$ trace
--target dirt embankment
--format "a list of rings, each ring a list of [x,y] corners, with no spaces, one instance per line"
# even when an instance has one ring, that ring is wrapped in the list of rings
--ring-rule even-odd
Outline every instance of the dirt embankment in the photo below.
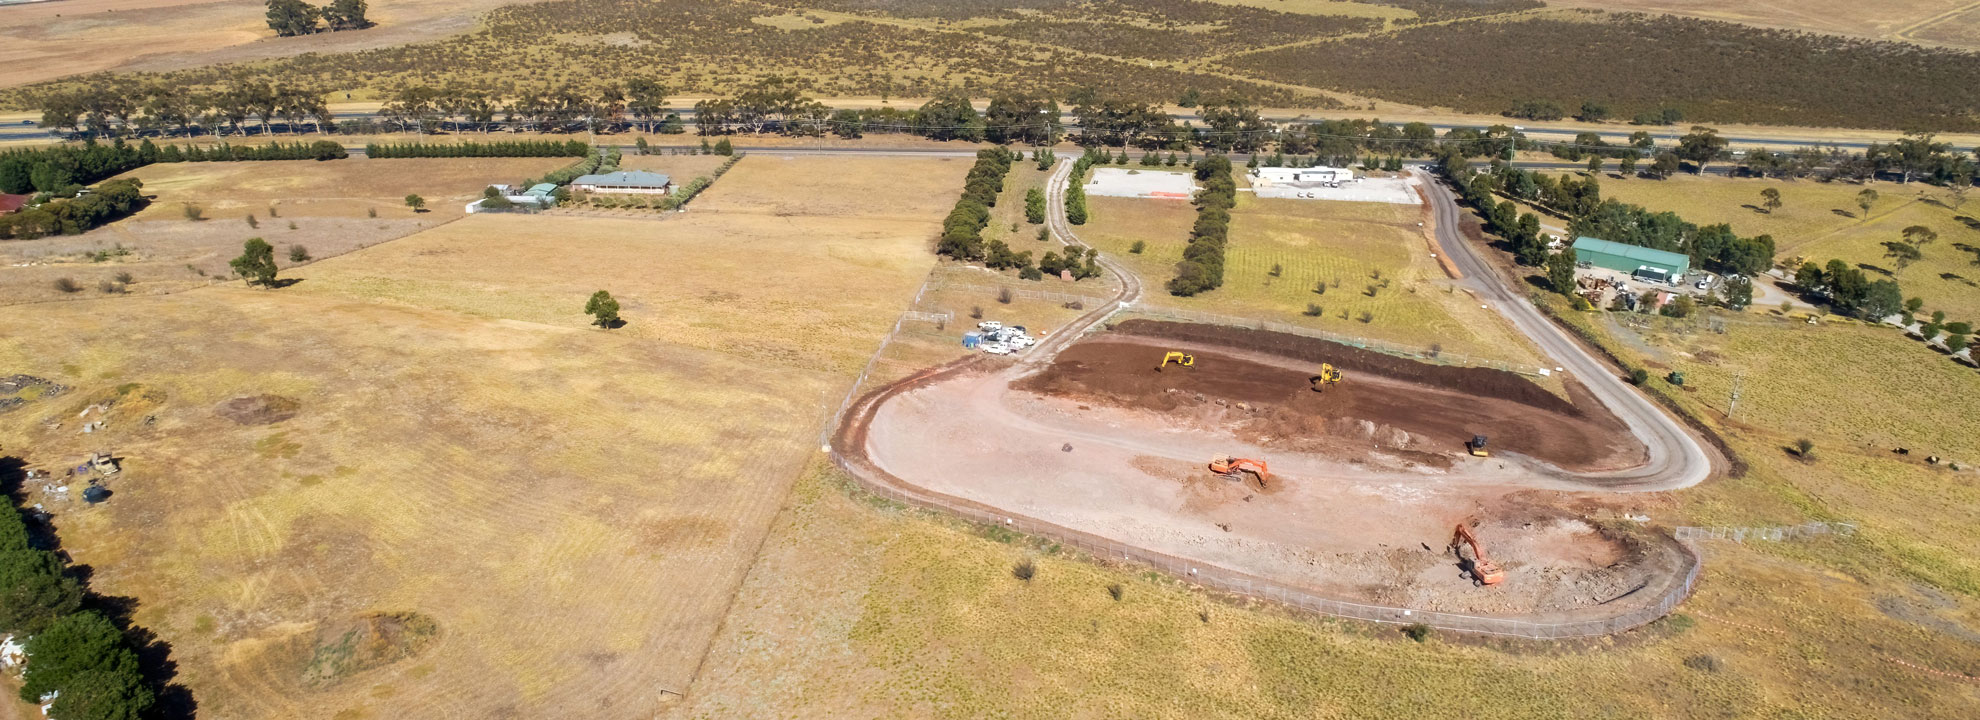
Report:
[[[1513,452],[1574,471],[1616,469],[1640,461],[1641,451],[1621,424],[1582,392],[1576,393],[1585,409],[1553,395],[1514,374],[1487,369],[1435,366],[1317,341],[1305,346],[1276,345],[1255,330],[1182,327],[1160,328],[1179,339],[1258,351],[1312,363],[1331,362],[1344,369],[1348,380],[1317,393],[1309,381],[1310,372],[1198,349],[1194,367],[1155,370],[1163,349],[1161,340],[1113,335],[1078,343],[1064,350],[1046,370],[1012,384],[1015,390],[1159,412],[1183,424],[1230,430],[1248,442],[1285,450],[1410,466],[1449,467],[1473,435],[1488,435],[1494,452]]]
[[[1244,328],[1135,319],[1113,325],[1114,332],[1151,338],[1172,339],[1264,353],[1314,363],[1330,363],[1344,371],[1376,375],[1401,381],[1454,390],[1476,396],[1509,400],[1538,409],[1582,418],[1583,410],[1515,373],[1492,369],[1429,364],[1315,338]]]

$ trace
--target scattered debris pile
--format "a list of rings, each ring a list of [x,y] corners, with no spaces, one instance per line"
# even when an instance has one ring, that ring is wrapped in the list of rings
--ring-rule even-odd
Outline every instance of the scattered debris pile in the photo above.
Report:
[[[34,400],[57,396],[68,390],[66,387],[45,379],[28,375],[16,374],[0,378],[0,412],[11,410]]]

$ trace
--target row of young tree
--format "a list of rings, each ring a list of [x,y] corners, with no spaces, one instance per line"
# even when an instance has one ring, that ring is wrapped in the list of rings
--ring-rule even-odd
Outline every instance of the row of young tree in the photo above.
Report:
[[[1198,214],[1181,261],[1176,266],[1176,276],[1167,283],[1168,292],[1178,296],[1189,296],[1218,288],[1223,282],[1230,213],[1235,204],[1236,187],[1229,158],[1222,155],[1212,155],[1195,166],[1194,176],[1203,186],[1194,199]]]
[[[585,157],[592,154],[594,148],[580,140],[559,141],[539,140],[535,141],[437,143],[374,143],[365,145],[365,155],[370,158],[440,158],[463,157]]]
[[[977,151],[975,162],[965,178],[964,191],[945,220],[937,248],[938,254],[966,261],[983,260],[987,255],[981,232],[990,220],[990,209],[994,207],[1014,160],[1012,152],[1002,148],[989,148]]]
[[[278,36],[287,37],[311,34],[327,29],[333,31],[362,29],[371,27],[373,23],[367,18],[367,3],[363,0],[334,0],[321,7],[312,6],[300,0],[267,0],[266,18],[268,27],[276,32]]]
[[[146,715],[157,702],[157,691],[145,675],[135,642],[107,616],[92,606],[98,604],[59,555],[37,543],[28,518],[11,501],[0,512],[0,631],[25,640],[26,663],[19,696],[31,704],[54,695],[47,717],[58,720],[135,719]],[[12,457],[0,462],[17,463]]]

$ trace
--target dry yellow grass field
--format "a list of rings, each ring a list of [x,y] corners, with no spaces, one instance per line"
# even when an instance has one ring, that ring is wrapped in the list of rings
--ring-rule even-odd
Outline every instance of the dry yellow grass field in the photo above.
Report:
[[[88,510],[48,500],[67,550],[94,569],[96,590],[138,599],[137,621],[166,639],[204,717],[651,717],[684,690],[750,559],[846,384],[935,262],[927,246],[968,162],[893,161],[885,174],[846,175],[844,163],[814,159],[752,168],[750,159],[706,194],[714,210],[645,221],[482,215],[287,273],[302,282],[274,292],[230,285],[169,295],[54,304],[32,313],[0,313],[0,368],[51,378],[75,389],[0,415],[0,443],[57,472],[87,450],[112,449],[126,462],[112,503]],[[844,198],[821,216],[751,205],[752,183],[797,186],[829,174]],[[244,426],[215,412],[230,398],[271,394],[296,401],[293,419]],[[578,309],[601,286],[622,297],[626,327],[591,329]],[[349,655],[343,632],[369,624],[383,649]],[[104,429],[80,435],[78,411],[107,402]]]
[[[1288,199],[1261,199],[1242,192],[1232,218],[1224,287],[1191,298],[1177,298],[1161,290],[1182,254],[1196,211],[1187,201],[1091,197],[1092,220],[1075,232],[1140,276],[1149,290],[1143,304],[1289,323],[1349,336],[1391,342],[1424,351],[1437,344],[1445,351],[1527,366],[1539,365],[1539,357],[1507,322],[1449,282],[1417,223],[1422,220],[1420,206]],[[1142,254],[1129,252],[1135,240],[1147,243]],[[1320,316],[1306,316],[1309,304],[1321,306]],[[1313,292],[1321,281],[1329,285],[1324,293]]]
[[[83,73],[114,69],[171,69],[215,63],[283,57],[309,52],[349,51],[429,40],[473,29],[479,15],[490,9],[527,0],[403,0],[372,5],[367,15],[377,25],[371,29],[280,39],[266,26],[266,3],[253,0],[63,0],[0,8],[0,65],[9,71],[0,77],[0,87],[11,87]]]
[[[1907,297],[1921,297],[1930,310],[1943,310],[1957,319],[1980,319],[1980,256],[1959,249],[1956,245],[1980,246],[1980,224],[1968,224],[1980,211],[1980,201],[1957,206],[1946,189],[1920,183],[1905,184],[1887,183],[1856,184],[1682,176],[1663,181],[1632,180],[1603,182],[1604,196],[1676,213],[1695,224],[1727,223],[1742,235],[1770,234],[1775,236],[1780,260],[1802,255],[1822,265],[1832,258],[1890,270]],[[1881,243],[1903,240],[1903,229],[1919,224],[1937,231],[1939,239],[1922,247],[1923,258],[1900,270]],[[1780,191],[1783,207],[1768,214],[1756,211],[1766,187]],[[1867,213],[1857,203],[1857,194],[1867,188],[1879,194]]]
[[[127,272],[134,280],[123,287],[130,294],[157,294],[206,285],[231,273],[226,261],[239,255],[244,240],[261,236],[276,247],[278,265],[291,266],[289,247],[302,246],[317,260],[417,232],[463,217],[463,207],[492,182],[517,182],[569,164],[565,158],[419,159],[152,164],[120,176],[140,179],[152,203],[133,217],[75,236],[59,236],[0,244],[0,304],[72,299],[100,295],[99,284]],[[407,194],[419,194],[428,201],[426,212],[416,213],[402,201]],[[56,278],[71,278],[85,289],[79,294],[55,290]],[[186,204],[199,206],[203,221],[188,220]],[[251,214],[258,226],[246,223]]]

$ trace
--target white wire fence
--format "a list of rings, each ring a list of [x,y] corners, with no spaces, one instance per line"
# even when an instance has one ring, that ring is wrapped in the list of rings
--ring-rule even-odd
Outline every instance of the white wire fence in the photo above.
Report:
[[[1729,540],[1735,542],[1744,542],[1748,540],[1775,542],[1825,535],[1854,535],[1858,526],[1854,523],[1812,522],[1794,526],[1755,527],[1676,527],[1673,532],[1674,536],[1681,541],[1694,542],[1709,540]]]

